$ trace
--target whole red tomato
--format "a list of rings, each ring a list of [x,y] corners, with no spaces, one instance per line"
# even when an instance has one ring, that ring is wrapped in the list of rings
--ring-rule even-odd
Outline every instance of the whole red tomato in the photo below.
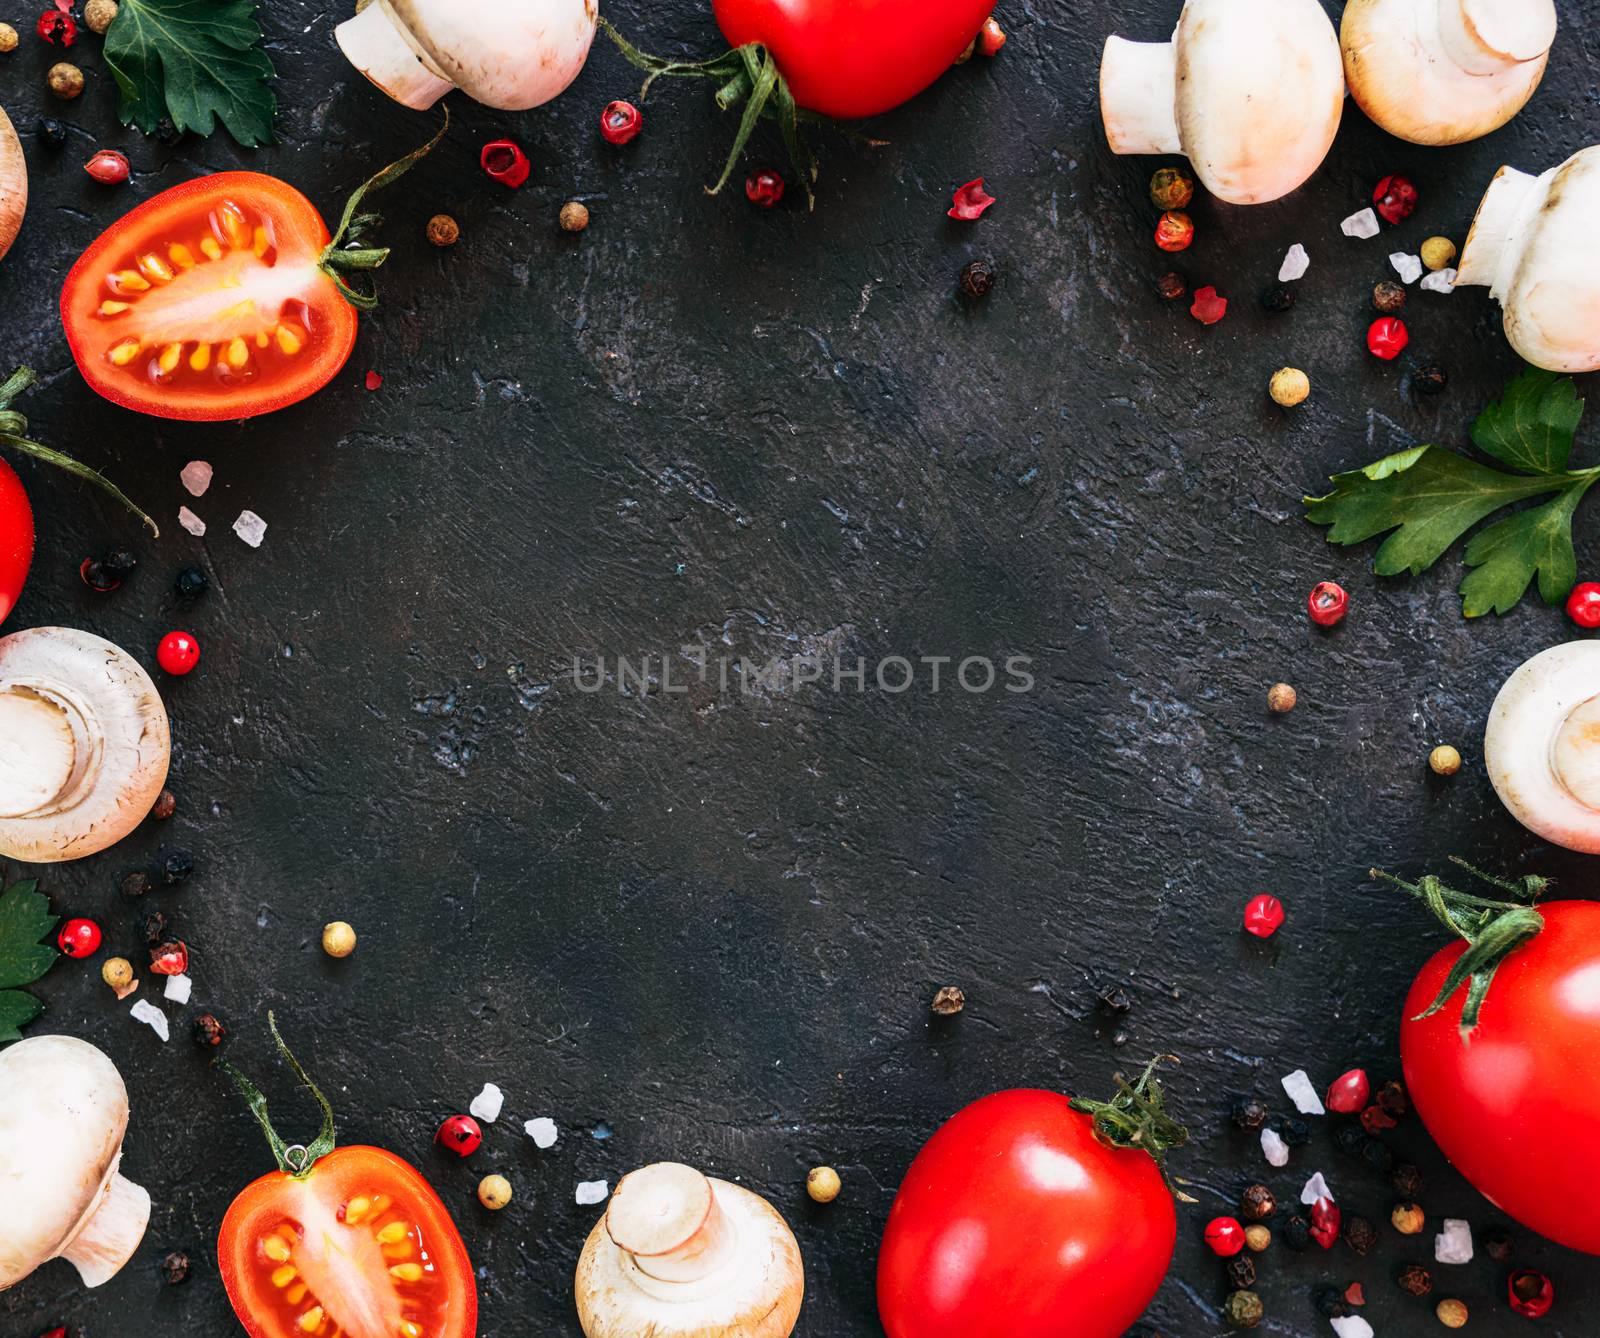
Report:
[[[0,622],[4,621],[15,605],[28,574],[34,549],[35,535],[33,518],[28,498],[16,473],[5,460],[0,460]]]
[[[994,0],[713,0],[714,14],[723,33],[733,47],[757,41],[768,47],[800,107],[834,118],[851,119],[881,114],[915,97],[947,70],[975,36],[992,9]]]
[[[1467,945],[1460,941],[1440,951],[1420,971],[1406,1001],[1401,1037],[1402,1070],[1416,1109],[1449,1161],[1492,1203],[1531,1229],[1572,1249],[1600,1255],[1600,1215],[1593,1200],[1600,1181],[1600,902],[1564,900],[1539,907],[1545,927],[1506,955],[1495,973],[1470,1036],[1461,1033],[1465,985],[1433,1016],[1418,1018],[1435,999]]]
[[[1176,1239],[1174,1203],[1156,1161],[1145,1151],[1110,1145],[1097,1135],[1092,1117],[1075,1109],[1066,1096],[1042,1090],[1011,1090],[989,1095],[963,1109],[938,1130],[914,1159],[891,1209],[879,1258],[877,1287],[880,1316],[890,1338],[1119,1338],[1144,1310],[1166,1275]]]

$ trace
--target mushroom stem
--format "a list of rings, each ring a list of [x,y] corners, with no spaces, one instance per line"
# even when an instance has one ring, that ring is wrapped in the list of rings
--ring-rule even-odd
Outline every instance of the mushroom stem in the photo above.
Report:
[[[606,1218],[608,1234],[644,1274],[667,1283],[692,1283],[710,1276],[726,1265],[738,1246],[737,1235],[711,1189],[710,1180],[697,1170],[679,1164],[661,1163],[633,1172],[618,1189]]]
[[[1437,0],[1439,41],[1450,57],[1465,73],[1482,76],[1495,75],[1513,66],[1545,57],[1554,42],[1558,21],[1552,0]]]
[[[1490,287],[1492,297],[1501,298],[1521,249],[1520,235],[1548,192],[1548,176],[1539,178],[1504,165],[1497,173],[1481,202],[1462,254],[1457,281],[1461,285]]]
[[[1101,69],[1101,111],[1111,152],[1121,155],[1175,154],[1183,152],[1176,112],[1177,50],[1175,42],[1151,43],[1132,41],[1113,35],[1105,43]]]
[[[414,110],[427,110],[456,86],[421,49],[413,45],[403,24],[398,21],[386,0],[377,0],[335,29],[338,45],[352,64],[391,98]]]
[[[143,1238],[150,1214],[150,1196],[143,1188],[130,1182],[118,1172],[114,1172],[99,1200],[60,1255],[74,1265],[87,1288],[97,1287],[110,1279],[128,1262]]]

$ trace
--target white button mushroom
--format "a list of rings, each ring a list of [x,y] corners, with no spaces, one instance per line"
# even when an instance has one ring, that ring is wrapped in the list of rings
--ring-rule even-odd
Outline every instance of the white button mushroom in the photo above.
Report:
[[[1541,368],[1562,373],[1580,373],[1600,369],[1600,264],[1596,264],[1593,237],[1595,221],[1600,214],[1600,146],[1591,146],[1538,178],[1505,166],[1496,175],[1482,201],[1461,257],[1456,285],[1487,286],[1504,308],[1504,332],[1523,359]]]
[[[3,108],[0,108],[0,259],[3,259],[19,232],[25,212],[28,195],[28,181],[24,155],[17,135]]]
[[[589,1235],[577,1267],[575,1290],[581,1327],[588,1338],[787,1338],[796,1323],[804,1290],[803,1266],[798,1246],[784,1219],[762,1197],[678,1163],[658,1163],[631,1173],[618,1184],[604,1216]]]
[[[106,848],[123,837],[146,816],[161,791],[168,770],[170,741],[168,719],[159,695],[143,668],[116,645],[81,630],[45,626],[0,638],[0,855],[36,864],[80,858]]]
[[[461,0],[377,0],[335,29],[335,37],[349,61],[390,97],[413,109],[426,109],[454,87],[490,107],[521,111],[548,102],[565,90],[582,68],[594,36],[598,17],[597,0],[499,0],[491,6],[470,5]]]
[[[1600,641],[1575,641],[1547,649],[1524,663],[1506,680],[1492,707],[1484,739],[1484,764],[1500,800],[1522,824],[1545,839],[1574,850],[1600,854]]]
[[[1185,154],[1208,190],[1220,199],[1235,204],[1261,204],[1280,198],[1302,185],[1320,166],[1335,138],[1344,104],[1344,79],[1338,39],[1318,0],[1187,0],[1171,43],[1137,43],[1113,35],[1105,45],[1101,69],[1101,108],[1109,145],[1116,154]]]
[[[119,1167],[129,1111],[126,1088],[113,1062],[94,1046],[69,1036],[29,1037],[0,1052],[0,1187],[4,1187],[4,1211],[0,1213],[0,1290],[10,1287],[53,1258],[64,1257],[75,1266],[87,1287],[99,1286],[117,1273],[137,1249],[149,1220],[150,1200],[145,1190],[121,1177]]]
[[[1556,33],[1557,19],[1553,0],[1350,0],[1342,16],[1341,41],[1349,90],[1364,112],[1384,130],[1412,143],[1450,146],[1476,139],[1503,126],[1519,112],[1540,84]]]

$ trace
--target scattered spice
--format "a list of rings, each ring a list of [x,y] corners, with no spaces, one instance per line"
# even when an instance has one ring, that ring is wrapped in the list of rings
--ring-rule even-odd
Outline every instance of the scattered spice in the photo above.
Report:
[[[1308,612],[1313,622],[1319,626],[1330,627],[1342,621],[1348,611],[1349,597],[1346,591],[1335,582],[1323,581],[1313,587],[1308,597]]]
[[[1206,286],[1196,291],[1191,308],[1191,314],[1204,325],[1214,325],[1225,317],[1228,307],[1227,298],[1220,297],[1214,286]]]
[[[1441,776],[1452,776],[1460,771],[1462,760],[1458,750],[1449,745],[1440,745],[1429,753],[1428,764],[1434,773]]]
[[[1008,35],[996,19],[991,15],[984,23],[978,35],[977,41],[979,53],[988,58],[997,56],[1008,40]]]
[[[1348,1246],[1359,1256],[1366,1256],[1378,1243],[1377,1230],[1371,1221],[1364,1217],[1354,1215],[1345,1222],[1343,1229],[1343,1238]]]
[[[1244,1247],[1244,1235],[1243,1228],[1237,1220],[1231,1217],[1218,1217],[1209,1222],[1204,1231],[1204,1241],[1211,1250],[1220,1257],[1228,1258],[1237,1255]]]
[[[167,916],[158,910],[146,916],[142,926],[142,931],[147,945],[152,947],[166,939],[169,922]]]
[[[478,1185],[477,1195],[481,1204],[491,1211],[498,1211],[506,1207],[511,1201],[513,1193],[509,1180],[499,1174],[492,1174],[483,1178]]]
[[[1304,403],[1311,393],[1311,384],[1305,371],[1291,367],[1283,367],[1273,375],[1269,384],[1269,395],[1274,402],[1283,407],[1292,408]]]
[[[1565,608],[1568,617],[1579,626],[1591,630],[1600,626],[1600,582],[1583,582],[1574,586],[1568,596]]]
[[[1257,1279],[1257,1271],[1255,1261],[1249,1254],[1241,1254],[1229,1260],[1225,1267],[1225,1274],[1230,1286],[1236,1289],[1245,1290],[1254,1287]]]
[[[185,1282],[189,1276],[190,1262],[187,1255],[177,1250],[167,1254],[162,1261],[160,1267],[165,1282],[172,1287]]]
[[[1405,1115],[1410,1108],[1404,1085],[1399,1080],[1391,1079],[1384,1082],[1378,1091],[1376,1098],[1378,1105],[1386,1112],[1397,1120]]]
[[[60,62],[51,67],[47,73],[47,84],[52,94],[63,101],[70,101],[80,96],[84,87],[84,77],[82,71],[72,63]]]
[[[1309,1248],[1311,1238],[1307,1219],[1296,1213],[1288,1219],[1284,1226],[1283,1233],[1284,1241],[1287,1247],[1297,1252],[1302,1252]]]
[[[1530,1318],[1540,1318],[1547,1314],[1553,1306],[1554,1296],[1553,1286],[1549,1278],[1536,1270],[1525,1268],[1514,1271],[1508,1279],[1508,1294],[1511,1307],[1517,1314]]]
[[[1223,1313],[1225,1320],[1231,1328],[1244,1329],[1256,1327],[1264,1315],[1264,1306],[1259,1296],[1251,1290],[1238,1290],[1229,1295],[1224,1306]]]
[[[1361,1126],[1368,1135],[1374,1137],[1385,1131],[1396,1127],[1397,1121],[1379,1105],[1372,1105],[1363,1110],[1360,1117]]]
[[[1444,368],[1431,364],[1415,370],[1411,377],[1411,385],[1419,393],[1426,395],[1434,395],[1442,393],[1448,386],[1448,374]]]
[[[170,886],[177,885],[185,881],[192,875],[194,868],[194,859],[188,851],[176,850],[164,857],[161,871],[163,884]]]
[[[614,100],[603,109],[600,119],[600,132],[607,142],[614,145],[623,145],[632,141],[642,130],[642,113],[632,103],[622,100]]]
[[[991,291],[996,281],[996,273],[991,263],[984,259],[974,259],[963,266],[959,274],[959,287],[962,294],[971,299],[981,299]]]
[[[80,917],[67,920],[57,934],[57,944],[61,954],[72,959],[90,956],[100,948],[102,941],[102,931],[94,921]]]
[[[1341,1212],[1337,1205],[1331,1198],[1321,1197],[1311,1206],[1310,1221],[1310,1235],[1323,1249],[1331,1249],[1340,1234]]]
[[[1469,1314],[1467,1306],[1457,1298],[1446,1298],[1438,1302],[1435,1312],[1441,1324],[1450,1329],[1460,1329],[1468,1323]]]
[[[767,168],[748,174],[745,183],[745,194],[749,202],[763,209],[774,209],[784,196],[786,184],[781,174],[773,169]],[[952,216],[957,216],[952,210]]]
[[[1180,210],[1169,210],[1161,215],[1155,230],[1155,240],[1158,247],[1165,252],[1174,253],[1184,251],[1192,245],[1195,234],[1194,224],[1190,216]]]
[[[168,976],[187,974],[189,959],[188,947],[182,940],[170,940],[158,944],[150,949],[150,969],[156,974]]]
[[[432,245],[442,248],[453,246],[459,240],[460,232],[459,224],[454,218],[446,214],[436,214],[429,219],[425,229],[426,238]]]
[[[1391,1222],[1396,1231],[1403,1235],[1418,1235],[1425,1229],[1425,1213],[1415,1202],[1403,1202],[1396,1205],[1391,1212]]]
[[[1269,938],[1281,927],[1285,919],[1284,907],[1279,899],[1267,894],[1258,894],[1247,903],[1243,917],[1244,929],[1257,938]],[[1285,1142],[1293,1141],[1285,1136]]]
[[[19,39],[16,29],[7,23],[0,22],[0,54],[5,54],[15,50],[18,45]]]
[[[121,578],[113,573],[101,559],[85,558],[79,568],[80,578],[86,586],[98,593],[110,593],[121,587]]]
[[[482,1144],[482,1131],[477,1121],[472,1116],[458,1114],[446,1117],[436,1134],[435,1141],[462,1158],[469,1156]]]
[[[1261,1222],[1273,1216],[1277,1209],[1277,1203],[1274,1195],[1266,1185],[1254,1184],[1245,1189],[1241,1197],[1241,1207],[1240,1216],[1248,1222]]]
[[[1429,1293],[1432,1288],[1431,1274],[1423,1265],[1413,1262],[1402,1266],[1396,1278],[1401,1289],[1414,1296],[1420,1297]]]
[[[937,990],[931,1005],[931,1011],[936,1015],[948,1017],[961,1013],[965,1005],[964,991],[958,986],[945,986]]]
[[[102,965],[102,981],[120,996],[122,991],[132,984],[134,976],[132,965],[125,957],[111,957]]]
[[[1406,1200],[1415,1200],[1421,1198],[1424,1183],[1420,1171],[1413,1164],[1402,1164],[1394,1168],[1390,1178],[1391,1186]]]
[[[489,176],[509,188],[518,188],[528,180],[531,172],[531,164],[526,154],[520,146],[510,139],[500,139],[486,144],[480,152],[480,165]]]
[[[1429,271],[1440,271],[1446,269],[1457,256],[1457,248],[1450,239],[1440,236],[1436,236],[1425,240],[1420,249],[1420,258]]]
[[[1188,280],[1180,271],[1169,271],[1157,280],[1157,291],[1162,298],[1170,302],[1186,296],[1189,290]]]
[[[347,958],[353,953],[357,945],[357,937],[352,925],[343,921],[334,921],[326,924],[322,932],[321,943],[323,950],[328,956],[338,959]]]
[[[1381,317],[1369,327],[1367,339],[1368,348],[1372,355],[1384,361],[1394,361],[1409,343],[1409,333],[1403,321],[1395,317]]]
[[[131,170],[128,158],[119,151],[102,149],[96,152],[86,164],[84,169],[91,178],[100,184],[111,185],[126,183],[130,179]]]
[[[1247,1226],[1245,1230],[1246,1246],[1252,1253],[1262,1253],[1270,1247],[1272,1239],[1272,1232],[1268,1227],[1262,1224],[1257,1223]]]
[[[1327,1109],[1339,1114],[1356,1114],[1365,1107],[1370,1096],[1370,1082],[1364,1070],[1357,1068],[1345,1072],[1330,1085],[1325,1101]]]
[[[566,202],[559,211],[558,220],[561,230],[570,233],[582,232],[588,227],[590,220],[590,211],[583,203],[575,200]]]
[[[1391,280],[1384,280],[1374,286],[1372,302],[1375,309],[1384,314],[1395,314],[1405,307],[1408,297],[1407,288]]]
[[[1297,292],[1292,288],[1282,283],[1263,290],[1260,303],[1267,312],[1275,314],[1282,314],[1293,309],[1297,301]]]
[[[806,1183],[807,1193],[812,1200],[821,1204],[831,1203],[838,1197],[842,1187],[841,1180],[836,1170],[828,1166],[818,1166],[808,1172]]]
[[[223,1024],[211,1013],[199,1015],[194,1021],[192,1031],[194,1041],[198,1045],[211,1048],[220,1047],[227,1035],[227,1031]]]
[[[168,789],[163,789],[152,807],[151,814],[157,820],[164,821],[172,817],[175,812],[177,804],[175,795]]]
[[[1263,1103],[1251,1097],[1241,1097],[1235,1102],[1232,1113],[1233,1122],[1242,1130],[1254,1131],[1264,1127],[1269,1114]]]
[[[1419,200],[1419,193],[1409,178],[1398,174],[1393,174],[1382,179],[1373,191],[1373,206],[1379,216],[1392,225],[1396,225],[1409,218],[1416,208]]]
[[[104,34],[118,14],[119,6],[116,0],[88,0],[84,10],[85,25],[96,34]]]
[[[163,636],[157,648],[156,655],[157,663],[165,672],[177,676],[187,675],[199,662],[200,652],[197,640],[189,633],[182,631],[172,631]]]
[[[953,203],[947,215],[953,219],[968,221],[977,219],[996,202],[996,198],[988,194],[984,188],[984,178],[980,176],[958,187],[953,194]],[[747,181],[747,195],[749,190]]]
[[[370,370],[365,374],[364,381],[365,389],[370,392],[374,392],[380,389],[384,381],[383,376],[375,370]]]
[[[1181,168],[1163,167],[1153,174],[1149,189],[1150,197],[1156,208],[1166,211],[1186,209],[1193,199],[1196,187],[1195,179]]]
[[[175,593],[181,598],[188,599],[196,598],[207,590],[209,581],[203,569],[195,565],[190,565],[183,568],[178,572],[174,582]]]
[[[42,12],[36,24],[36,33],[46,44],[71,47],[77,39],[78,34],[76,22],[69,13],[52,7]]]
[[[40,141],[46,148],[59,149],[66,144],[68,137],[68,129],[64,123],[54,118],[41,118],[37,124],[36,131]]]
[[[1292,685],[1280,682],[1272,685],[1267,694],[1268,710],[1277,715],[1292,711],[1297,703],[1297,692]]]

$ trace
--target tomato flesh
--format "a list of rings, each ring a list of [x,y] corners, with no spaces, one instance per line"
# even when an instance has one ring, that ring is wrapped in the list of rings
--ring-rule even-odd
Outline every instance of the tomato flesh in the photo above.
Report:
[[[998,1092],[966,1107],[939,1129],[914,1159],[891,1209],[879,1258],[877,1285],[880,1314],[889,1338],[1119,1338],[1143,1311],[1166,1275],[1177,1235],[1174,1204],[1154,1160],[1144,1152],[1108,1147],[1095,1137],[1090,1118],[1071,1109],[1067,1097],[1042,1090]]]
[[[31,507],[20,479],[8,463],[0,459],[0,622],[4,621],[14,607],[29,572],[34,549],[35,533]]]
[[[1600,901],[1561,901],[1540,905],[1546,928],[1504,959],[1482,1006],[1479,1025],[1467,1042],[1458,1034],[1465,992],[1460,989],[1437,1015],[1413,1021],[1431,1003],[1465,945],[1457,942],[1437,953],[1418,974],[1406,1001],[1401,1030],[1403,1074],[1415,1108],[1440,1148],[1466,1179],[1500,1209],[1540,1234],[1577,1251],[1600,1255],[1600,1218],[1593,1193],[1600,1184]]]
[[[466,1251],[444,1205],[417,1170],[384,1150],[353,1146],[328,1153],[301,1180],[276,1172],[249,1185],[232,1204],[222,1225],[218,1254],[227,1294],[245,1329],[255,1338],[475,1338],[477,1306],[475,1284]]]
[[[250,417],[296,402],[320,389],[343,366],[353,346],[358,317],[317,263],[330,234],[314,207],[291,186],[261,174],[234,171],[201,178],[158,195],[116,223],[92,244],[69,273],[61,297],[63,321],[75,361],[93,389],[122,406],[160,417],[205,421]]]

